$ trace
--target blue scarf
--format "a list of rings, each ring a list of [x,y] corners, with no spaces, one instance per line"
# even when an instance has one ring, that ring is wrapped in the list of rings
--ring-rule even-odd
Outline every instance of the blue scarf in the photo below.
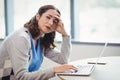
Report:
[[[42,51],[40,45],[40,38],[38,41],[37,47],[35,49],[34,40],[31,35],[31,41],[32,55],[32,60],[30,65],[29,66],[28,72],[29,71],[30,72],[37,71],[40,67],[41,66],[43,57],[42,56]]]

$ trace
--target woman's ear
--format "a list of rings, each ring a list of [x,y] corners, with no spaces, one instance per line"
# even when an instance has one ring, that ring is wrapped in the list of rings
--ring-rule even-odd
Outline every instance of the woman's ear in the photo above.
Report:
[[[37,12],[36,17],[37,22],[40,18],[40,16]]]

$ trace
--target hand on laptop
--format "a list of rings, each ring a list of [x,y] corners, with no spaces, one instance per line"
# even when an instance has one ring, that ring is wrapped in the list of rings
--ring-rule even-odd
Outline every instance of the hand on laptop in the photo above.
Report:
[[[62,64],[64,65],[54,67],[53,70],[55,73],[68,72],[73,72],[77,71],[77,68],[75,66],[67,64]]]

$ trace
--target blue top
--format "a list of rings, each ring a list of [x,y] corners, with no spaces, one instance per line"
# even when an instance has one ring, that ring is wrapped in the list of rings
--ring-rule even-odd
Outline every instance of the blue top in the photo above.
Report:
[[[42,56],[42,50],[40,44],[40,39],[38,40],[37,47],[35,49],[34,40],[31,35],[31,41],[32,55],[32,60],[30,65],[29,66],[28,72],[29,71],[30,72],[37,71],[40,67],[41,66],[43,57]]]

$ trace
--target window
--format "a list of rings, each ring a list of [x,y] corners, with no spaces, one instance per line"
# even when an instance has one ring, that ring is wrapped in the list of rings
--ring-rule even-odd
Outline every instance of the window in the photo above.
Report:
[[[54,0],[14,0],[14,28],[15,30],[21,27],[23,27],[23,25],[31,19],[37,12],[40,6],[47,4],[51,4],[56,6],[54,7],[56,7],[60,10],[62,19],[63,19],[64,24],[66,29],[69,34],[70,32],[70,0],[56,0],[58,1]],[[56,38],[59,40],[62,38],[60,37],[61,35],[57,33],[58,37]]]
[[[0,0],[0,38],[4,38],[5,36],[5,21],[4,8],[4,0]]]
[[[74,39],[75,41],[86,42],[104,42],[108,41],[106,42],[116,43],[120,43],[120,30],[119,32],[120,28],[120,0],[74,0],[74,12],[75,10],[74,17],[74,21],[75,19],[74,24],[75,24],[74,27]]]

